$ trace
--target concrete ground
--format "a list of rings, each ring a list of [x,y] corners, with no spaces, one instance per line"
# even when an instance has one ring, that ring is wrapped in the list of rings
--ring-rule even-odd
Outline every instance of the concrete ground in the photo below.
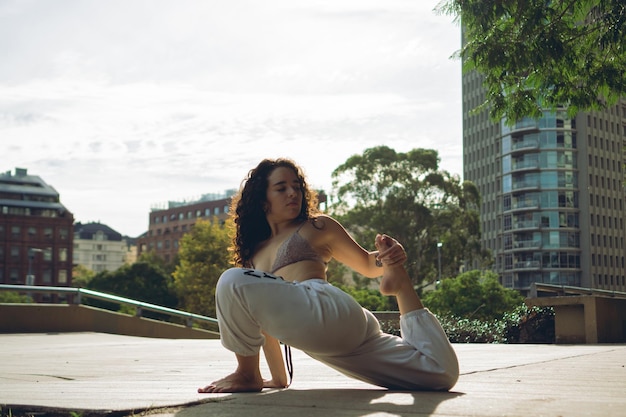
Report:
[[[234,370],[234,357],[222,348],[218,340],[153,339],[97,333],[64,333],[60,334],[0,334],[0,402],[3,416],[61,416],[84,417],[96,414],[115,416],[148,414],[161,417],[237,416],[290,416],[309,417],[326,416],[353,417],[368,416],[626,416],[626,345],[511,345],[455,344],[461,367],[461,377],[451,392],[406,392],[390,391],[350,379],[294,350],[294,382],[290,388],[250,394],[197,394],[195,389]]]

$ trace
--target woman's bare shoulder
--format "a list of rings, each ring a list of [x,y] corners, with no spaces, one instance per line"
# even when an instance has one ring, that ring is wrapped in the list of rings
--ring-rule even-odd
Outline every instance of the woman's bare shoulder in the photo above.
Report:
[[[311,225],[316,229],[321,231],[324,230],[330,231],[337,230],[343,230],[343,227],[337,220],[330,216],[325,214],[321,214],[311,218],[310,221]]]

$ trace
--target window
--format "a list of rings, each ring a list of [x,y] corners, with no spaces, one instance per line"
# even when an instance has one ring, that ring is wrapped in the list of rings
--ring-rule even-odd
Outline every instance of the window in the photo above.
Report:
[[[64,284],[68,282],[68,274],[66,269],[60,269],[58,272],[58,284]]]
[[[51,280],[52,274],[50,269],[46,269],[43,271],[42,278],[42,282],[45,284],[50,284],[51,282]]]

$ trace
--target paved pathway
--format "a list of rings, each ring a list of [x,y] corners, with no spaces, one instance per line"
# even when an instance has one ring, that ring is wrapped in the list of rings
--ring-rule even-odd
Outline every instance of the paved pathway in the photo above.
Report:
[[[245,416],[351,417],[368,416],[626,416],[626,345],[499,345],[465,344],[455,345],[460,361],[462,375],[451,393],[389,391],[350,379],[296,351],[294,355],[295,381],[287,390],[268,390],[255,394],[197,394],[195,389],[234,370],[234,357],[222,348],[218,340],[187,340],[153,339],[95,333],[69,333],[64,334],[0,334],[0,402],[3,414],[23,415],[36,412],[46,415],[78,413],[84,416],[95,414],[129,415],[143,413],[168,417]]]

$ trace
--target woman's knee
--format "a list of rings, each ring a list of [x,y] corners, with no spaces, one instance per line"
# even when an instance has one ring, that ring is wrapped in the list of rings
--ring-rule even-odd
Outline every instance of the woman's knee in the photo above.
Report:
[[[216,285],[216,296],[220,297],[226,293],[233,293],[234,285],[237,281],[241,280],[242,272],[242,268],[230,268],[222,273]]]

